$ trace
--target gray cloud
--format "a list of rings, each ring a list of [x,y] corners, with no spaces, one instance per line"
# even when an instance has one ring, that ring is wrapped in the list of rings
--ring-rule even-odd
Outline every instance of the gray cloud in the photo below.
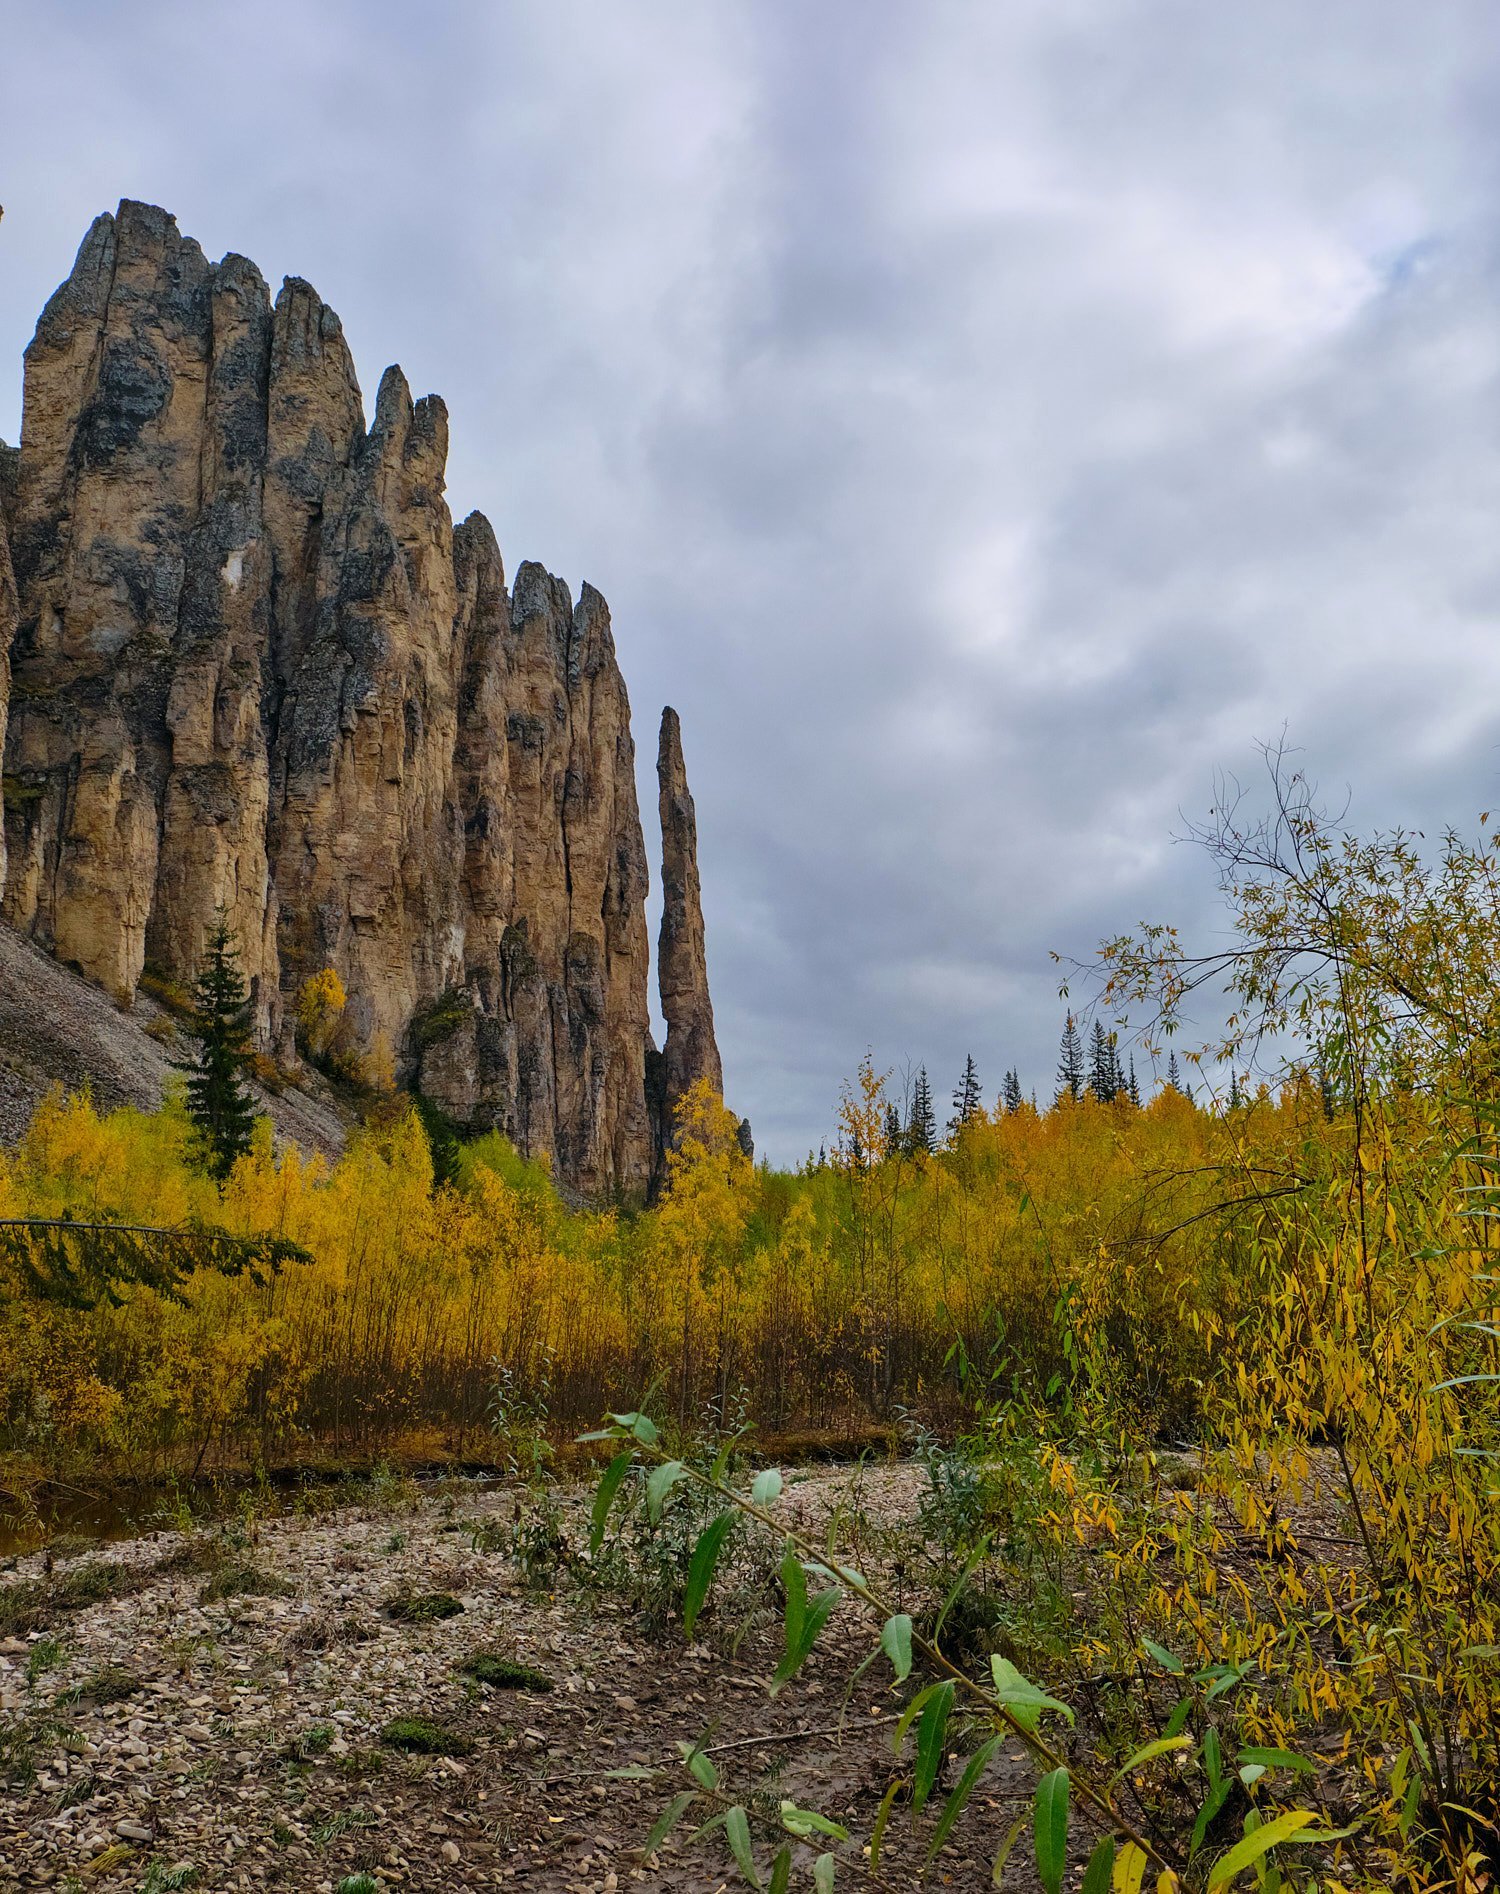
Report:
[[[608,595],[639,720],[648,803],[654,709],[678,704],[699,811],[713,983],[731,1093],[778,1159],[816,1143],[859,1053],[927,1061],[942,1091],[971,1048],[992,1091],[1007,1063],[1048,1091],[1060,1011],[1049,947],[1075,952],[1146,913],[1216,927],[1208,865],[1171,837],[1283,724],[1355,819],[1436,828],[1491,804],[1500,767],[1500,517],[1497,41],[1483,0],[1337,0],[1226,11],[1179,0],[824,0],[665,0],[292,7],[51,5],[1,4],[0,433],[16,436],[21,348],[91,216],[126,193],[166,203],[207,248],[309,276],[342,313],[368,390],[391,359],[450,403],[454,511],[484,507],[512,564],[532,556]]]

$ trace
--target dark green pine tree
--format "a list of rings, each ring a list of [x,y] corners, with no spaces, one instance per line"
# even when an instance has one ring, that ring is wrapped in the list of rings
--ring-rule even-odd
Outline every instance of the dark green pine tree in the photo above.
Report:
[[[1088,1092],[1098,1101],[1106,1104],[1113,1103],[1121,1088],[1114,1044],[1100,1021],[1096,1020],[1093,1026],[1090,1041]]]
[[[1018,1073],[1012,1068],[1007,1070],[1004,1076],[1002,1098],[1004,1109],[1008,1115],[1019,1111],[1023,1102],[1023,1096]]]
[[[178,1067],[187,1072],[187,1108],[214,1176],[222,1181],[250,1147],[256,1112],[243,1078],[251,1055],[252,1008],[226,916],[218,914],[193,990],[193,1014],[185,1029],[194,1050]]]
[[[954,1117],[948,1122],[950,1134],[955,1133],[972,1121],[981,1107],[982,1097],[979,1076],[971,1053],[966,1059],[965,1067],[953,1096]]]
[[[1231,1109],[1237,1108],[1244,1102],[1238,1086],[1237,1075],[1232,1069],[1230,1076],[1230,1081],[1228,1099],[1228,1104]]]
[[[1083,1094],[1085,1079],[1084,1059],[1081,1042],[1073,1015],[1069,1012],[1061,1039],[1055,1105],[1065,1101],[1078,1102]]]
[[[912,1153],[932,1153],[937,1147],[937,1129],[928,1076],[924,1066],[919,1068],[913,1088],[911,1111],[907,1131],[909,1146]]]
[[[1173,1090],[1182,1093],[1182,1087],[1178,1063],[1174,1050],[1169,1056],[1166,1077],[1166,1085]]]
[[[887,1101],[884,1117],[884,1154],[888,1157],[900,1156],[904,1150],[905,1142],[900,1120],[900,1114],[895,1102]]]
[[[1127,1084],[1127,1091],[1131,1104],[1136,1107],[1140,1106],[1140,1094],[1136,1071],[1132,1054],[1130,1060]]]

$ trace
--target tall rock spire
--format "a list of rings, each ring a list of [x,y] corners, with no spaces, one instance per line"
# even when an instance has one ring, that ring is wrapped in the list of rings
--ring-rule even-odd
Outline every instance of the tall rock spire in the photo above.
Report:
[[[659,804],[663,851],[663,904],[658,963],[661,1008],[668,1029],[662,1059],[662,1141],[669,1141],[678,1102],[698,1080],[707,1079],[716,1094],[722,1095],[723,1082],[706,969],[705,934],[698,867],[695,806],[687,782],[678,714],[668,706],[662,714],[658,760]]]
[[[352,1052],[389,1056],[397,1074],[470,1131],[498,1129],[586,1196],[646,1189],[662,1147],[662,1072],[672,1101],[699,1076],[721,1083],[704,970],[693,817],[674,714],[662,735],[669,917],[663,931],[663,996],[670,1028],[665,1068],[650,1044],[646,850],[639,820],[629,705],[604,597],[523,562],[509,590],[493,531],[478,514],[455,531],[444,495],[447,412],[435,396],[415,401],[399,368],[386,370],[369,427],[340,320],[303,279],[289,278],[273,303],[257,269],[234,254],[213,265],[161,208],[127,202],[94,224],[27,350],[21,450],[0,450],[0,722],[9,867],[2,912],[9,924],[128,1003],[146,969],[186,983],[219,912],[226,912],[253,989],[262,1043],[288,1054],[298,987],[326,965],[341,975]],[[16,677],[5,731],[6,653]]]

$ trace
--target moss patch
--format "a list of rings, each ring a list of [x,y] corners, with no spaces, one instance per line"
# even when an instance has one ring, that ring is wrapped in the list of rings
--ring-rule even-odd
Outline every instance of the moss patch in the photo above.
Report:
[[[553,1689],[553,1682],[548,1676],[527,1666],[502,1657],[493,1652],[479,1651],[463,1660],[458,1666],[461,1672],[490,1687],[545,1692]]]
[[[386,1746],[410,1753],[446,1756],[464,1756],[472,1753],[474,1745],[468,1738],[430,1719],[422,1717],[402,1717],[391,1720],[382,1730],[380,1740]]]
[[[399,1623],[422,1624],[445,1620],[461,1614],[465,1608],[457,1598],[445,1593],[403,1594],[389,1600],[385,1608],[388,1616]]]

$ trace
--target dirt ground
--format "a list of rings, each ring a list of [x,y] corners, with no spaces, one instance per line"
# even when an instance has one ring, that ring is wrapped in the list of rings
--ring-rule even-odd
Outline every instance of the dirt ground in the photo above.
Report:
[[[507,1535],[517,1496],[505,1489],[265,1522],[233,1557],[281,1594],[208,1597],[198,1542],[163,1533],[105,1549],[129,1576],[121,1591],[0,1642],[0,1702],[13,1786],[0,1789],[0,1889],[122,1890],[281,1888],[327,1894],[357,1872],[399,1889],[712,1890],[735,1885],[721,1836],[689,1846],[690,1821],[651,1858],[641,1852],[657,1813],[684,1783],[677,1740],[705,1740],[731,1794],[755,1809],[790,1797],[868,1834],[893,1770],[890,1671],[882,1662],[860,1681],[838,1734],[845,1681],[874,1635],[845,1605],[806,1671],[774,1699],[766,1689],[780,1637],[769,1621],[751,1632],[731,1659],[683,1641],[679,1629],[652,1639],[634,1613],[593,1592],[526,1590],[503,1551],[476,1549]],[[929,1883],[961,1890],[987,1887],[995,1845],[1030,1802],[1035,1778],[1017,1746],[989,1775]],[[818,1520],[848,1492],[849,1468],[789,1473],[780,1506],[797,1522]],[[429,1717],[468,1747],[453,1757],[400,1753],[381,1740],[393,1717]],[[550,1678],[549,1691],[479,1686],[457,1667],[477,1650],[497,1652]],[[919,1476],[910,1466],[864,1472],[864,1503],[893,1519],[912,1514]],[[901,1815],[892,1820],[883,1866],[893,1886],[916,1885],[926,1847]],[[445,1619],[410,1623],[390,1615],[393,1598],[451,1593],[464,1609]],[[658,1763],[672,1772],[660,1781],[606,1780],[607,1771]],[[581,1542],[588,1494],[568,1495],[567,1533]],[[0,1572],[0,1586],[42,1575],[35,1556]],[[1030,1885],[1029,1848],[1017,1847],[1010,1884]],[[810,1886],[811,1849],[801,1849],[792,1886]]]

